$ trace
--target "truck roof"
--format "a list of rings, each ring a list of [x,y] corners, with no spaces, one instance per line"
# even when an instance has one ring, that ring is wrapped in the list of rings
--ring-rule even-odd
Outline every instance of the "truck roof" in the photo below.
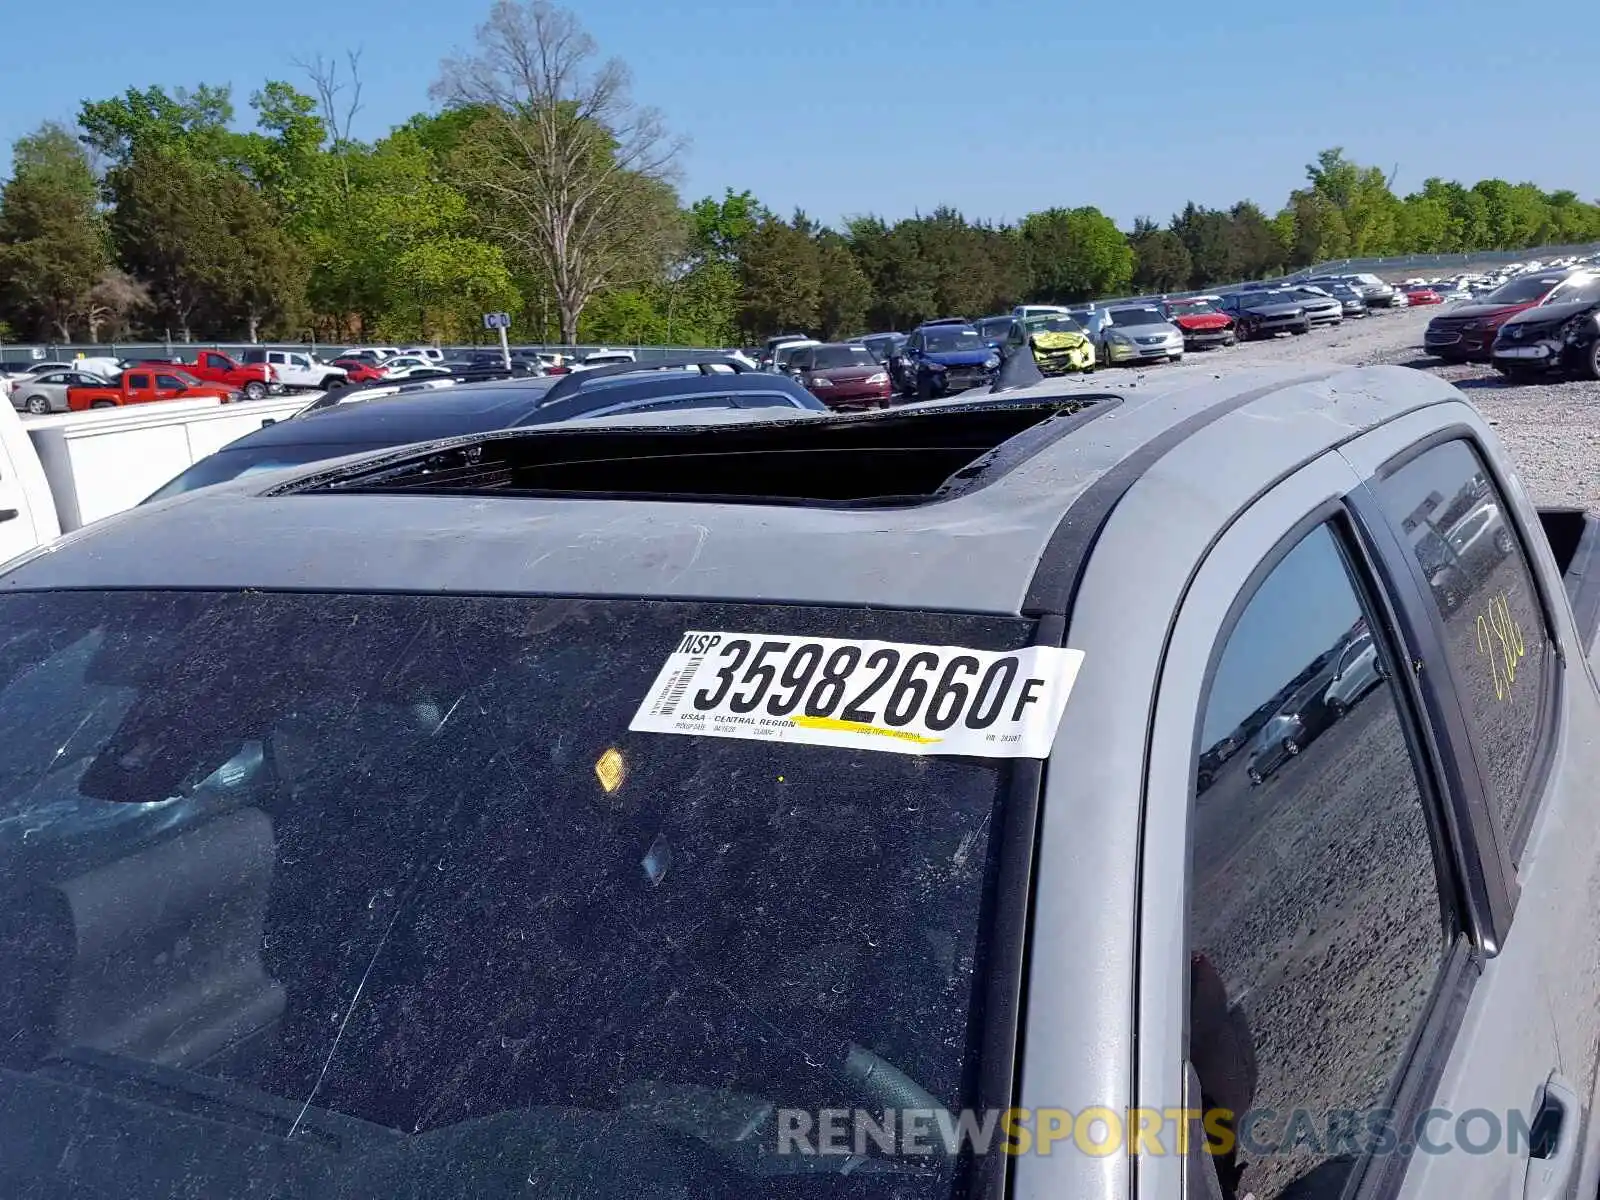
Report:
[[[1061,378],[980,401],[951,400],[868,414],[650,429],[557,427],[493,433],[252,476],[107,518],[23,559],[0,578],[3,588],[236,588],[628,596],[894,607],[1011,614],[1068,611],[1074,566],[1123,494],[1190,436],[1217,423],[1287,422],[1327,449],[1405,412],[1462,399],[1454,387],[1420,371],[1400,367],[1301,364],[1242,370],[1220,378],[1209,366],[1177,367],[1104,387],[1102,379]],[[1230,471],[1268,470],[1243,454]]]

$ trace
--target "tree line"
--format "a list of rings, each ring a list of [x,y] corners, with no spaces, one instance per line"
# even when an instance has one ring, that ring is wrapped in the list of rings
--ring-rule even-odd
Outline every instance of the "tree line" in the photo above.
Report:
[[[478,336],[483,311],[511,311],[520,340],[726,345],[792,329],[830,338],[873,329],[904,329],[929,316],[1000,312],[1019,302],[1070,302],[1110,295],[1185,290],[1266,277],[1334,258],[1495,250],[1600,241],[1600,204],[1529,183],[1428,181],[1403,197],[1384,173],[1327,148],[1275,213],[1247,199],[1222,210],[1190,203],[1164,224],[1143,216],[1127,231],[1092,206],[1048,208],[1008,225],[984,222],[945,207],[893,221],[868,214],[830,228],[798,210],[784,217],[744,190],[683,204],[675,185],[684,148],[657,111],[633,101],[626,65],[603,57],[575,16],[545,0],[496,0],[469,53],[445,59],[430,93],[437,106],[368,143],[350,133],[361,108],[360,55],[301,63],[306,88],[271,80],[250,96],[244,123],[226,87],[146,88],[81,104],[75,129],[49,123],[15,143],[12,174],[0,191],[0,339],[53,341],[172,340],[462,341]]]

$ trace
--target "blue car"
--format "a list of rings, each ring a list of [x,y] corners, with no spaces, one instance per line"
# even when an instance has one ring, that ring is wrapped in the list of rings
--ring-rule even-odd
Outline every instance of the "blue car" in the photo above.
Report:
[[[896,385],[902,394],[922,399],[938,398],[974,388],[993,386],[1001,361],[993,345],[971,324],[965,321],[945,320],[921,324],[910,335],[895,361],[893,373]]]

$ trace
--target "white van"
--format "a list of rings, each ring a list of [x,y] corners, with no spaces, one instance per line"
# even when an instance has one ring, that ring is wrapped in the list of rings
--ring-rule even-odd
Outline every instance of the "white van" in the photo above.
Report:
[[[307,401],[300,396],[224,405],[217,399],[177,400],[92,411],[23,418],[9,403],[0,404],[0,563],[96,520],[135,506],[195,462],[237,438],[301,410]]]

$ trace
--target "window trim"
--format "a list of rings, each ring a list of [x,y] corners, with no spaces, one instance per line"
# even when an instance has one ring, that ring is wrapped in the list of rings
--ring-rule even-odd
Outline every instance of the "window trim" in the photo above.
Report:
[[[1515,905],[1515,877],[1500,837],[1479,760],[1475,757],[1467,715],[1455,679],[1446,666],[1446,687],[1435,687],[1429,665],[1447,661],[1442,630],[1419,563],[1386,514],[1375,492],[1364,482],[1347,497],[1359,538],[1406,649],[1405,689],[1416,712],[1420,713],[1452,823],[1451,834],[1472,915],[1471,926],[1475,942],[1487,958],[1497,954],[1509,928]]]
[[[1435,431],[1384,461],[1373,475],[1373,481],[1385,480],[1427,452],[1454,441],[1464,441],[1497,492],[1502,518],[1511,530],[1538,603],[1546,637],[1555,660],[1541,697],[1533,731],[1534,744],[1529,766],[1518,786],[1515,819],[1501,839],[1497,821],[1490,820],[1496,841],[1503,841],[1508,887],[1511,892],[1507,926],[1516,906],[1517,870],[1534,821],[1546,795],[1559,744],[1559,716],[1565,700],[1564,674],[1570,656],[1560,636],[1552,598],[1539,570],[1537,557],[1529,551],[1530,539],[1494,456],[1487,452],[1474,428],[1458,421]],[[1477,737],[1476,720],[1468,720],[1463,748],[1470,752],[1479,773],[1486,803],[1491,791],[1488,785],[1488,759]],[[1461,679],[1447,656],[1443,658],[1447,676],[1459,700]],[[1435,604],[1428,613],[1439,635],[1438,651],[1443,652],[1443,619]],[[1380,506],[1377,513],[1392,530],[1394,524]],[[1413,564],[1416,575],[1420,576],[1420,567]]]
[[[1414,687],[1401,684],[1402,671],[1391,671],[1392,693],[1428,831],[1441,917],[1442,952],[1427,997],[1396,1061],[1378,1107],[1396,1113],[1396,1130],[1412,1127],[1435,1093],[1465,1019],[1473,988],[1482,972],[1482,956],[1473,939],[1474,907],[1467,875],[1471,857],[1464,857],[1452,828],[1451,780],[1441,775],[1425,712]],[[1328,529],[1381,655],[1392,665],[1410,661],[1402,613],[1394,604],[1393,589],[1370,552],[1354,502],[1366,485],[1358,485],[1355,493],[1320,504],[1291,525],[1245,578],[1215,636],[1201,682],[1201,711],[1196,713],[1192,746],[1182,888],[1186,915],[1193,892],[1195,790],[1204,712],[1223,653],[1239,621],[1265,580],[1306,537],[1321,526]],[[1355,1163],[1341,1192],[1365,1200],[1390,1200],[1399,1194],[1410,1160],[1408,1156],[1367,1154]],[[1184,988],[1182,1043],[1187,1051],[1190,1036],[1188,985]],[[1184,928],[1186,953],[1195,946],[1191,928]]]

